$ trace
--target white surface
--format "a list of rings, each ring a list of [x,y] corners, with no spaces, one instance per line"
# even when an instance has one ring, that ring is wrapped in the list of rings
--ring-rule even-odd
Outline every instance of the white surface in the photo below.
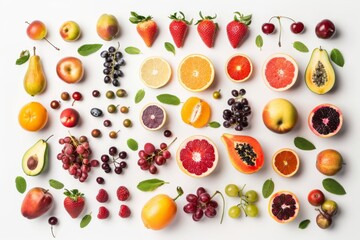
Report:
[[[2,92],[0,96],[2,113],[1,130],[2,171],[0,175],[1,239],[51,239],[50,228],[46,220],[52,215],[59,217],[59,225],[55,226],[56,239],[95,239],[102,237],[136,239],[217,239],[221,238],[272,239],[339,239],[349,235],[352,240],[357,233],[355,224],[358,220],[359,178],[358,141],[360,111],[358,105],[359,80],[357,72],[360,35],[354,1],[346,0],[335,4],[328,1],[165,1],[68,1],[0,1],[0,22],[2,33],[0,57]],[[141,147],[150,138],[155,144],[171,140],[163,138],[162,131],[153,133],[144,130],[137,119],[141,107],[151,101],[156,101],[155,95],[162,93],[177,94],[184,102],[188,96],[196,95],[208,100],[213,110],[212,120],[222,122],[221,116],[231,89],[245,87],[247,95],[253,110],[250,128],[240,133],[256,137],[262,145],[265,153],[265,167],[255,175],[245,175],[238,172],[231,166],[220,137],[223,132],[237,133],[231,129],[195,129],[182,123],[179,113],[181,106],[165,106],[169,116],[168,128],[179,138],[170,150],[175,155],[176,149],[182,140],[193,134],[204,134],[214,140],[220,152],[220,163],[214,174],[202,179],[193,179],[180,172],[173,157],[155,177],[171,182],[152,193],[144,193],[137,190],[135,185],[140,181],[154,176],[140,170],[136,164],[137,154],[126,147],[127,137],[134,137]],[[164,230],[155,232],[144,228],[140,217],[141,207],[150,197],[158,193],[165,193],[176,196],[176,186],[181,185],[186,193],[194,192],[200,185],[212,192],[223,189],[227,183],[246,184],[246,189],[256,189],[260,195],[263,182],[271,177],[275,183],[275,190],[286,189],[292,191],[299,197],[301,208],[298,218],[291,223],[284,225],[278,224],[269,217],[267,210],[268,200],[261,198],[257,205],[260,211],[259,218],[230,219],[226,214],[223,224],[219,225],[220,213],[213,219],[204,219],[197,223],[181,210],[186,201],[184,196],[177,200],[179,208],[178,214],[173,224]],[[61,125],[58,118],[61,110],[52,110],[49,106],[50,100],[59,99],[61,91],[73,92],[77,90],[84,94],[84,100],[75,104],[83,119],[81,126],[71,130],[72,135],[88,134],[96,159],[112,145],[129,153],[129,167],[123,175],[106,174],[100,169],[94,169],[86,183],[80,183],[63,170],[55,154],[61,149],[56,140],[66,135],[68,130]],[[21,167],[21,159],[24,152],[40,138],[47,138],[51,133],[55,135],[49,142],[51,147],[49,171],[36,177],[25,177],[29,188],[39,186],[49,188],[48,180],[52,178],[62,181],[68,189],[77,188],[86,194],[87,204],[84,213],[92,212],[93,220],[84,230],[79,227],[80,219],[71,219],[64,210],[62,203],[64,197],[61,190],[50,189],[55,198],[56,205],[50,212],[35,220],[27,220],[19,213],[23,196],[15,190],[14,180],[17,175],[24,176]],[[328,230],[322,230],[315,225],[316,211],[307,202],[307,193],[314,188],[322,188],[321,182],[324,177],[315,168],[316,153],[325,148],[336,148],[342,153],[346,163],[342,172],[334,177],[346,187],[347,195],[338,196],[325,192],[327,197],[336,200],[340,207],[339,215],[334,218],[334,227]],[[293,49],[291,43],[296,40],[303,42],[311,49],[321,46],[329,51],[335,47],[341,49],[346,61],[344,69],[334,66],[337,76],[336,89],[329,94],[319,96],[309,91],[303,80],[303,74],[311,53],[301,53]],[[103,83],[102,60],[97,53],[87,57],[80,57],[75,50],[84,43],[103,43],[105,48],[111,45],[117,45],[118,40],[121,44],[121,50],[130,45],[139,47],[144,54],[138,55],[124,55],[127,64],[124,68],[125,76],[120,83],[129,93],[129,97],[123,100],[107,100],[104,95],[107,89],[116,89]],[[214,48],[208,49],[201,41],[193,24],[183,49],[177,49],[176,57],[165,50],[163,44],[171,39],[168,29],[169,15],[179,10],[183,11],[187,18],[197,20],[199,10],[205,15],[216,15],[220,28]],[[182,89],[177,81],[175,68],[184,56],[195,52],[207,55],[214,63],[216,70],[216,79],[210,90],[197,94],[193,94]],[[279,93],[269,90],[262,81],[260,70],[264,61],[271,53],[284,52],[293,56],[299,64],[299,76],[297,84],[289,91]],[[296,128],[288,134],[278,135],[266,129],[261,118],[262,109],[269,99],[282,96],[293,102],[299,113],[299,120]],[[329,102],[339,106],[344,114],[344,126],[340,134],[328,139],[319,138],[312,134],[307,125],[307,115],[316,104]],[[317,150],[307,152],[298,150],[301,160],[301,171],[293,178],[285,179],[277,175],[271,168],[270,160],[273,153],[281,147],[293,147],[294,136],[304,136],[316,144]],[[21,83],[28,64],[16,66],[15,61],[22,49],[32,49],[33,45],[37,47],[48,81],[48,87],[45,93],[33,98],[26,94]],[[163,56],[171,64],[174,74],[171,82],[163,88],[155,90],[144,87],[138,77],[138,68],[144,58],[155,55]],[[48,109],[50,117],[46,130],[35,133],[25,132],[17,122],[18,111],[24,104],[32,100],[41,101]],[[303,35],[293,35],[288,29],[291,22],[283,20],[282,48],[277,47],[277,35],[263,36],[264,44],[261,52],[255,45],[255,36],[261,33],[261,25],[274,15],[286,15],[305,23],[306,31]],[[121,123],[124,116],[120,113],[111,116],[104,114],[115,123],[113,129],[121,129],[120,136],[116,141],[106,137],[108,130],[101,126],[103,119],[92,118],[89,113],[90,108],[96,106],[105,109],[110,102],[132,106],[128,116],[134,121],[134,128],[124,129]],[[247,83],[235,84],[228,80],[223,69],[227,58],[237,52],[242,52],[250,56],[255,68],[252,78]],[[238,49],[233,50],[227,40],[225,26],[233,17],[234,10],[254,14],[248,38]],[[82,59],[87,72],[83,82],[75,85],[66,85],[56,76],[55,67],[58,60],[66,56],[76,56]],[[152,48],[147,48],[135,31],[135,26],[128,21],[131,10],[146,15],[151,14],[159,25],[160,33]],[[97,19],[102,13],[112,13],[118,18],[121,28],[121,37],[111,42],[104,42],[96,34],[95,27]],[[42,20],[48,27],[48,38],[62,50],[56,51],[44,41],[32,41],[26,35],[26,22],[36,19]],[[59,37],[58,28],[66,20],[77,20],[83,31],[82,39],[74,43],[66,43]],[[127,202],[133,212],[131,218],[124,220],[117,215],[120,204],[116,197],[116,188],[122,184],[128,186],[133,197]],[[338,28],[336,38],[329,40],[319,40],[314,33],[315,24],[325,18],[330,18]],[[96,218],[97,210],[100,205],[95,199],[96,192],[103,186],[110,194],[110,202],[104,204],[111,212],[110,219],[101,221]],[[139,88],[145,88],[146,96],[142,102],[135,106],[132,99]],[[90,138],[90,130],[95,127],[102,129],[105,136],[99,139]],[[215,100],[211,98],[212,91],[222,88],[223,100]],[[311,219],[311,223],[305,231],[297,228],[302,219]],[[99,89],[103,95],[99,100],[91,96],[92,89]],[[104,176],[107,184],[100,186],[95,181],[96,176]],[[226,198],[226,209],[235,203],[234,199]],[[63,103],[63,109],[71,103]]]

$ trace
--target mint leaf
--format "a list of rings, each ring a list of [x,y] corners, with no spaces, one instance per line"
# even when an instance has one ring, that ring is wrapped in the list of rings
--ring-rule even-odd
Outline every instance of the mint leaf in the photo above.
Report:
[[[209,123],[209,127],[214,128],[219,128],[221,125],[219,122],[213,121]]]
[[[161,94],[157,96],[157,99],[162,103],[172,105],[179,105],[181,103],[179,98],[177,96],[169,94]]]
[[[147,192],[156,190],[157,188],[165,184],[167,184],[169,183],[162,180],[154,178],[155,179],[150,179],[142,181],[138,183],[137,188],[142,191]]]
[[[17,176],[15,180],[16,188],[19,193],[24,193],[26,191],[27,185],[26,180],[21,176]]]
[[[80,226],[82,228],[86,227],[91,221],[92,219],[91,213],[89,214],[87,214],[81,219]]]
[[[261,49],[263,45],[263,39],[261,35],[258,35],[255,40],[256,46]]]
[[[165,42],[165,44],[164,45],[166,50],[174,54],[175,56],[176,52],[175,48],[173,44],[169,42]]]
[[[264,183],[262,187],[262,194],[264,198],[267,198],[273,193],[274,189],[274,181],[273,183],[272,179],[267,179]]]
[[[52,179],[50,179],[49,182],[50,186],[54,188],[55,189],[60,189],[64,188],[64,184],[56,180]]]
[[[77,51],[79,52],[78,53],[82,56],[87,56],[93,53],[94,53],[100,49],[103,45],[101,44],[87,44],[80,46]]]
[[[345,62],[342,54],[339,49],[333,48],[330,54],[330,56],[331,60],[337,65],[341,67],[343,67]]]
[[[335,179],[331,178],[327,178],[322,181],[322,182],[324,189],[331,193],[338,195],[345,195],[346,193],[346,192],[343,186],[338,182]]]
[[[140,89],[140,91],[139,89],[135,96],[135,102],[136,104],[140,102],[144,97],[145,96],[145,92],[144,89]]]
[[[125,52],[132,55],[140,54],[141,53],[140,49],[139,49],[135,47],[130,46],[125,48]]]
[[[297,50],[301,52],[309,52],[309,50],[307,46],[303,43],[299,41],[295,41],[293,44],[293,47]]]
[[[302,150],[312,150],[316,149],[316,148],[313,143],[312,143],[306,139],[302,137],[295,137],[294,141],[294,145],[298,148]]]
[[[310,221],[309,219],[306,219],[304,220],[299,223],[299,227],[300,229],[304,229],[309,225]]]
[[[131,150],[136,151],[138,150],[138,145],[137,141],[131,138],[130,137],[127,141],[127,145]]]

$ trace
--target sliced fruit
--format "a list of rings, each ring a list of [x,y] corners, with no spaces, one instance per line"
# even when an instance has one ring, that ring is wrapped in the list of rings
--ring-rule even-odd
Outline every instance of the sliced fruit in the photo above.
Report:
[[[287,54],[278,53],[270,56],[264,63],[262,73],[265,84],[271,89],[275,91],[284,91],[292,87],[295,83],[297,79],[298,75],[298,66],[295,60]]]
[[[190,91],[197,92],[203,91],[209,87],[212,83],[214,79],[215,73],[214,67],[210,59],[203,55],[197,54],[190,54],[181,61],[178,68],[178,78],[181,85],[186,89]]]
[[[343,118],[342,113],[339,108],[331,104],[324,103],[326,104],[321,104],[315,107],[310,113],[308,119],[308,123],[309,127],[314,134],[321,137],[329,137],[333,136],[339,132],[342,126],[343,122]]]
[[[30,176],[34,176],[38,175],[44,171],[45,170],[48,163],[48,157],[49,149],[47,141],[40,139],[31,147],[24,153],[22,160],[22,168],[25,174],[29,175]]]
[[[254,173],[260,170],[263,166],[264,162],[264,158],[263,151],[259,142],[254,138],[249,136],[239,135],[235,135],[224,133],[221,138],[227,149],[229,158],[233,166],[239,171],[243,173],[249,174]]]
[[[272,166],[275,171],[276,172],[280,175],[284,177],[289,177],[293,176],[297,172],[299,168],[300,162],[298,155],[294,150],[288,148],[284,148],[279,150],[273,155],[272,162]]]
[[[243,82],[249,79],[251,75],[253,70],[253,66],[251,61],[249,57],[243,54],[235,54],[229,58],[227,62],[225,71],[229,79],[235,82]]]
[[[335,72],[333,68],[328,54],[326,50],[319,48],[315,48],[313,51],[305,72],[305,81],[308,88],[313,92],[319,94],[324,94],[331,90],[335,83]]]
[[[211,116],[211,109],[209,104],[203,100],[197,97],[189,97],[183,105],[181,111],[181,116],[183,121],[188,124],[191,125],[196,128],[200,128],[206,126]]]
[[[146,59],[145,59],[142,64],[140,68],[140,78],[145,85],[151,88],[158,88],[162,87],[168,83],[171,77],[172,71],[172,70],[168,62],[164,59],[160,57],[150,57]]]
[[[161,128],[165,123],[167,118],[167,115],[165,110],[163,107],[156,103],[150,103],[146,105],[145,105],[141,111],[140,117],[140,121],[144,128],[148,129],[149,130],[157,130]]]
[[[41,103],[37,102],[30,102],[22,107],[19,112],[18,119],[18,121],[21,127],[26,130],[34,132],[37,131],[41,130],[46,124],[48,120],[48,113],[46,109]]]
[[[218,161],[218,151],[216,145],[208,138],[204,136],[198,135],[194,135],[184,140],[178,148],[176,157],[179,168],[185,173],[190,176],[199,178],[204,177],[208,175],[214,171],[217,165]]]
[[[273,194],[270,199],[268,207],[270,216],[276,221],[280,223],[286,223],[290,222],[296,218],[298,214],[299,210],[299,203],[298,199],[294,193],[287,191],[280,191],[278,192]]]

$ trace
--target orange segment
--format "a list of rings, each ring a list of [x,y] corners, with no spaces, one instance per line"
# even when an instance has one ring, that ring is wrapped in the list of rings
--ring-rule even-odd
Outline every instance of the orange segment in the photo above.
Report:
[[[190,97],[183,105],[182,109],[181,110],[181,116],[183,121],[188,124],[191,125],[196,128],[200,128],[206,126],[211,116],[211,109],[209,104],[203,100],[197,97]]]
[[[226,65],[226,73],[229,79],[235,82],[243,82],[249,79],[251,75],[253,70],[253,66],[251,61],[249,57],[243,54],[236,54],[229,58]]]
[[[145,59],[140,68],[140,78],[146,86],[150,87],[151,88],[158,88],[162,87],[168,83],[171,77],[172,71],[170,66],[168,62],[164,59],[160,57],[152,57]]]
[[[280,175],[284,177],[290,177],[292,176],[298,171],[300,162],[299,159],[298,155],[294,150],[286,148],[277,151],[274,155],[272,161],[272,165],[274,170]]]
[[[178,70],[178,78],[181,85],[186,89],[190,91],[197,92],[202,91],[208,88],[213,82],[215,73],[213,65],[209,58],[205,56],[197,54],[191,54],[183,59],[179,65]]]

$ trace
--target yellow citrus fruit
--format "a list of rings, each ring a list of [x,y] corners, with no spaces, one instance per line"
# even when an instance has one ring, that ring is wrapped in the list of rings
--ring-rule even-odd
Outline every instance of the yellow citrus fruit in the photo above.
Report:
[[[290,177],[294,175],[298,170],[299,169],[300,161],[298,155],[294,150],[288,148],[284,148],[279,150],[273,155],[272,162],[273,169],[280,175],[284,177]]]
[[[48,113],[46,109],[41,103],[37,102],[30,102],[22,107],[19,112],[18,119],[18,121],[22,128],[29,131],[33,131],[34,132],[42,129],[46,124],[48,120]]]
[[[197,97],[189,97],[185,102],[182,107],[181,112],[181,116],[183,121],[188,124],[191,125],[196,128],[201,128],[205,126],[206,126],[210,119],[211,115],[211,109],[209,104],[203,100]]]
[[[164,59],[160,57],[150,57],[146,59],[145,59],[142,64],[140,68],[140,78],[146,86],[150,87],[151,88],[158,88],[162,87],[168,83],[171,77],[172,71],[170,66],[168,62]]]
[[[152,198],[143,206],[141,214],[142,220],[145,227],[151,229],[155,230],[159,230],[164,228],[172,222],[176,215],[177,211],[177,206],[174,200],[165,194],[158,194]]]
[[[181,61],[178,68],[178,79],[181,85],[186,89],[190,91],[197,92],[203,91],[209,87],[212,83],[214,79],[215,73],[214,67],[210,59],[203,55],[197,54],[190,54]]]

